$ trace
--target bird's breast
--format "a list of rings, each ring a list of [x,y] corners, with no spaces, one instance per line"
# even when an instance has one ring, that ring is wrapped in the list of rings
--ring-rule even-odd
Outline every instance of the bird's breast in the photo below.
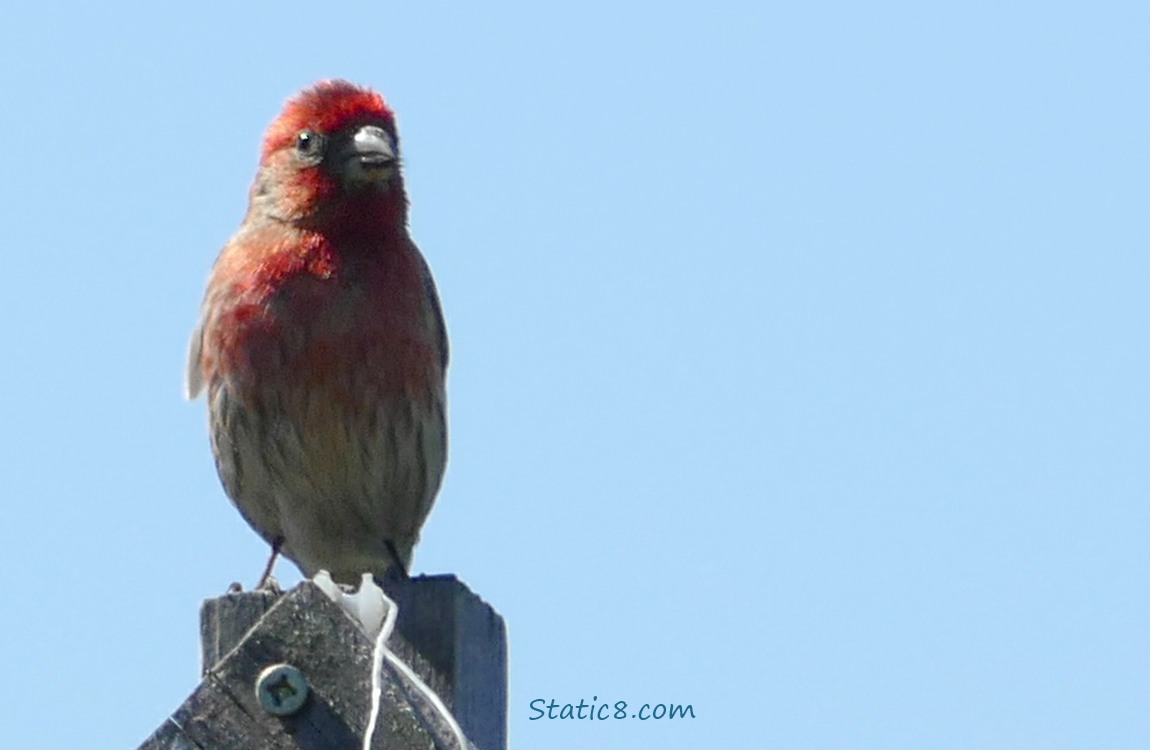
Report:
[[[277,407],[315,409],[317,405],[356,410],[383,400],[410,398],[443,387],[434,331],[429,328],[428,304],[417,260],[396,251],[376,257],[347,259],[319,248],[311,253],[295,253],[261,264],[233,298],[237,302],[219,316],[215,334],[220,337],[221,371],[242,399],[260,402],[275,399]]]

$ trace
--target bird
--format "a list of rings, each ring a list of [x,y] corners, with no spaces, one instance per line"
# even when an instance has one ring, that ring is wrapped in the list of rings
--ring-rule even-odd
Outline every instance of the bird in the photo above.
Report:
[[[444,316],[430,268],[410,235],[395,113],[379,92],[336,78],[315,83],[289,99],[266,131],[245,217],[213,265],[188,353],[186,395],[193,400],[206,390],[210,443],[222,487],[244,519],[272,548],[259,587],[267,582],[279,553],[295,563],[307,577],[326,569],[337,582],[356,584],[365,572],[377,577],[408,574],[414,549],[441,484],[447,459],[446,377],[449,355]]]

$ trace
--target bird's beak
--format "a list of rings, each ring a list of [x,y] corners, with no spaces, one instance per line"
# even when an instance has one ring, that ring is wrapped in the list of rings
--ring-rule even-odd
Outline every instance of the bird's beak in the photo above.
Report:
[[[387,182],[394,173],[398,159],[389,134],[381,127],[369,125],[362,127],[356,131],[342,155],[341,168],[345,179],[349,184],[358,185],[381,184]]]

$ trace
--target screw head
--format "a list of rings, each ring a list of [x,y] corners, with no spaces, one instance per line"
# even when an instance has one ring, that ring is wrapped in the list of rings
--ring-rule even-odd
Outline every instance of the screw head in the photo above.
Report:
[[[277,716],[287,716],[298,712],[302,707],[307,697],[309,690],[306,679],[301,671],[290,664],[280,663],[265,668],[256,680],[255,692],[261,706],[268,712]]]

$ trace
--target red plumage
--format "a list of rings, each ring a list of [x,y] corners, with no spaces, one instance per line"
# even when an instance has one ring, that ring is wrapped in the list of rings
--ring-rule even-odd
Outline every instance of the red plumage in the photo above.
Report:
[[[225,490],[253,528],[309,575],[326,568],[339,580],[356,581],[362,572],[383,573],[397,561],[405,571],[438,488],[446,460],[445,383],[447,347],[442,315],[430,271],[407,230],[407,199],[400,170],[394,116],[379,94],[342,81],[325,81],[298,94],[268,130],[245,221],[215,262],[189,355],[188,392],[192,398],[207,386],[212,449]]]

